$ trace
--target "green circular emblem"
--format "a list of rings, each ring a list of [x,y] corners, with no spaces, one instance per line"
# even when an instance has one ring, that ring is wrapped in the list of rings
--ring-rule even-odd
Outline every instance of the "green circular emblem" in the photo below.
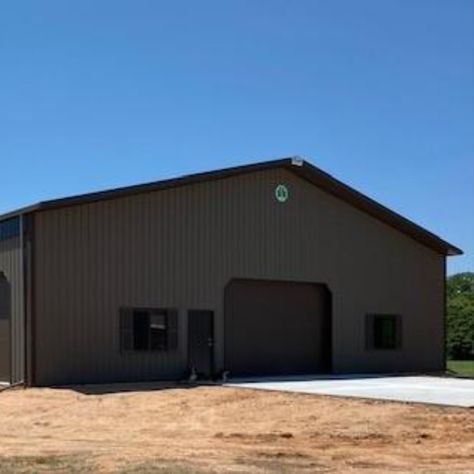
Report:
[[[287,186],[283,185],[284,184],[280,184],[276,186],[275,191],[275,196],[277,200],[278,201],[282,203],[287,201],[289,197],[289,192]]]

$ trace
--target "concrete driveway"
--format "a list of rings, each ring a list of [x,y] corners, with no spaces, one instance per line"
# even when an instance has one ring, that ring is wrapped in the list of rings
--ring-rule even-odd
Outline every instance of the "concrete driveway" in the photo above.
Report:
[[[301,378],[295,377],[244,379],[232,379],[227,385],[231,386],[265,390],[287,391],[312,394],[363,398],[409,402],[465,407],[474,407],[474,379],[467,379],[427,376],[390,376],[352,375],[350,376],[314,376]]]

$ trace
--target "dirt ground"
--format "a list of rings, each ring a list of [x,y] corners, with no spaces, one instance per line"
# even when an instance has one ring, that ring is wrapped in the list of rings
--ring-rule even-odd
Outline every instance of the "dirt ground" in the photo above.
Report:
[[[263,473],[323,472],[380,473],[387,472],[474,473],[474,410],[403,404],[229,388],[225,387],[171,388],[145,386],[93,386],[68,389],[24,389],[0,392],[0,472],[67,472],[180,473],[222,472]]]

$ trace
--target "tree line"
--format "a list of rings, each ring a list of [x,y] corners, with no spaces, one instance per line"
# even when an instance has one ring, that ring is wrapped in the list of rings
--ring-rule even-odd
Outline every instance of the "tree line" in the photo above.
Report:
[[[447,355],[449,359],[458,360],[474,360],[474,273],[470,272],[456,274],[448,277],[447,282]]]

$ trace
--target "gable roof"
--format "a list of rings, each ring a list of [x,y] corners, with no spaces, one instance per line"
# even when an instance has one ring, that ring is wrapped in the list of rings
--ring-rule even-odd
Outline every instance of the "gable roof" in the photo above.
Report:
[[[112,199],[208,181],[222,179],[248,173],[279,168],[283,168],[292,172],[323,190],[346,202],[414,239],[420,243],[444,255],[462,255],[462,250],[438,237],[434,234],[338,180],[310,163],[303,160],[298,157],[292,157],[230,168],[184,176],[160,181],[96,192],[76,196],[41,202],[37,204],[19,209],[0,216],[0,221],[23,214],[42,211]]]

